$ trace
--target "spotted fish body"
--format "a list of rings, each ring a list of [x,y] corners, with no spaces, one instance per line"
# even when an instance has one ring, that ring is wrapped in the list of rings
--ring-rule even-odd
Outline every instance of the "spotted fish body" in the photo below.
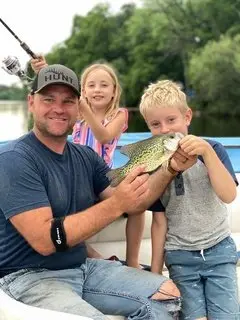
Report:
[[[131,144],[123,146],[119,151],[129,157],[130,159],[125,165],[119,168],[111,170],[107,173],[107,177],[109,178],[111,186],[115,187],[124,179],[126,175],[130,172],[136,167],[140,165],[145,165],[146,167],[145,172],[152,173],[159,167],[168,161],[176,150],[177,150],[179,142],[183,136],[181,133],[170,133],[172,134],[157,135],[147,139]]]

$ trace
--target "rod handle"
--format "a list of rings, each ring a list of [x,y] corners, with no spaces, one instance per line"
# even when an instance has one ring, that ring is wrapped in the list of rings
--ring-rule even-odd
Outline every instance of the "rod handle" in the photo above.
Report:
[[[37,59],[37,55],[32,51],[26,43],[22,42],[20,44],[23,49],[34,59]]]

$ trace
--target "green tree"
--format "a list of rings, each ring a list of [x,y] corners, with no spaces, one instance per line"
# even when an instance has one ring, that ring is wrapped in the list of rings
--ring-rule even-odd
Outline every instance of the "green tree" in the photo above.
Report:
[[[17,100],[21,101],[26,99],[27,93],[27,89],[24,87],[22,88],[15,85],[9,86],[0,85],[0,100]]]
[[[149,83],[162,78],[169,78],[180,81],[183,80],[180,57],[173,52],[170,52],[166,42],[168,35],[165,31],[166,27],[167,21],[163,14],[158,12],[154,12],[149,9],[144,8],[142,9],[137,9],[134,14],[127,23],[128,26],[126,35],[128,44],[129,58],[129,66],[124,75],[124,88],[129,106],[137,106],[143,90]]]
[[[192,56],[189,66],[189,78],[191,79],[191,83],[196,92],[196,101],[201,109],[210,113],[219,113],[240,114],[238,103],[240,98],[240,34],[232,38],[223,35],[219,41],[211,41],[203,48],[194,54]]]

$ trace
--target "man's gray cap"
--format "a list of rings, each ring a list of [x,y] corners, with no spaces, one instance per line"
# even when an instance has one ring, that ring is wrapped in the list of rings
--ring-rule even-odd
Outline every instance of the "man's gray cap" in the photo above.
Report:
[[[78,77],[74,71],[62,65],[58,64],[53,64],[55,65],[50,65],[41,69],[33,81],[32,85],[31,94],[37,93],[41,91],[42,89],[51,84],[59,84],[66,85],[73,89],[75,93],[79,96],[80,96],[80,85]]]

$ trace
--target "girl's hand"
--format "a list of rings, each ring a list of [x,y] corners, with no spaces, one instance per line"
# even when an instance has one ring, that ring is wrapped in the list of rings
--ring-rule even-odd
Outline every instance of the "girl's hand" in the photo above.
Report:
[[[81,96],[79,100],[79,113],[84,113],[84,111],[88,111],[90,108],[91,110],[90,106],[85,98]]]
[[[189,156],[200,156],[204,157],[205,156],[210,152],[212,151],[212,147],[211,146],[208,142],[201,138],[193,135],[188,135],[181,139],[181,140],[179,144],[181,149]]]
[[[49,65],[47,63],[44,56],[43,55],[39,55],[37,59],[31,59],[30,62],[31,66],[33,70],[36,74],[43,68]]]

